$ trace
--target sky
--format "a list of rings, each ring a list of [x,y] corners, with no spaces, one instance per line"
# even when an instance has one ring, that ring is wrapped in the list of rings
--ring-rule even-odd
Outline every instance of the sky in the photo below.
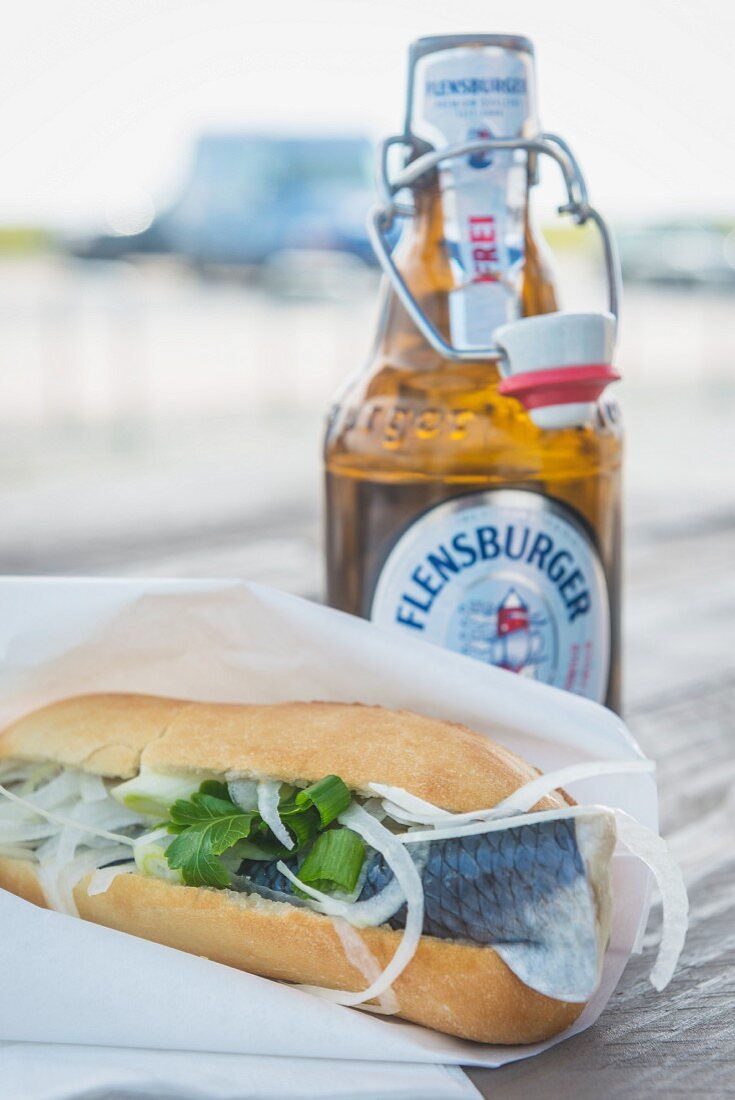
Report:
[[[419,34],[473,32],[525,33],[536,42],[541,123],[570,141],[584,167],[595,203],[614,217],[649,219],[677,214],[735,217],[735,140],[732,50],[735,39],[735,5],[728,0],[620,0],[596,5],[588,0],[518,0],[504,6],[479,0],[230,0],[25,0],[6,9],[0,47],[0,144],[0,224],[31,224],[70,229],[109,226],[166,206],[182,183],[197,134],[214,129],[263,129],[289,132],[356,131],[375,138],[400,130],[404,105],[407,45]]]

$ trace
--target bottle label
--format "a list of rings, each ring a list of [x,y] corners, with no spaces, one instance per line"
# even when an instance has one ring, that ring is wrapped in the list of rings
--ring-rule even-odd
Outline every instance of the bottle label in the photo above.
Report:
[[[541,495],[523,490],[493,490],[452,499],[427,511],[401,537],[386,558],[376,586],[370,616],[375,623],[572,692],[603,703],[607,693],[610,655],[610,607],[605,575],[594,544],[581,522],[570,509]]]
[[[524,238],[527,195],[526,153],[515,151],[490,151],[453,159],[440,168],[445,240],[456,288],[449,293],[449,312],[452,343],[465,350],[489,345],[495,327],[520,317],[522,276],[525,255]],[[411,132],[437,149],[465,141],[522,136],[536,132],[532,58],[526,52],[496,47],[454,47],[428,54],[417,62],[414,78],[411,119]]]

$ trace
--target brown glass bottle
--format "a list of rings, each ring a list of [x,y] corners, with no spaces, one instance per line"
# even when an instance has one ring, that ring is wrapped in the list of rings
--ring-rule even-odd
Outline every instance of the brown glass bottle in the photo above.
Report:
[[[489,491],[521,491],[525,497],[500,497],[499,501],[528,500],[528,493],[559,506],[570,523],[577,526],[601,565],[609,605],[601,611],[607,618],[608,650],[603,686],[589,693],[617,710],[620,702],[619,642],[621,433],[616,405],[605,395],[589,422],[573,428],[546,430],[537,427],[518,400],[498,394],[499,370],[494,361],[449,361],[430,347],[389,287],[384,296],[376,344],[366,370],[349,384],[330,413],[325,444],[327,514],[326,525],[328,601],[334,607],[370,618],[376,590],[385,563],[401,537],[437,506],[464,496],[471,503]],[[445,220],[439,181],[433,174],[414,190],[416,216],[397,248],[396,264],[421,308],[446,339],[451,339],[448,298],[455,285],[444,237]],[[557,307],[553,283],[525,206],[525,254],[520,291],[520,312],[525,316],[554,311]],[[539,678],[578,690],[565,670],[538,667]],[[514,551],[520,547],[523,531],[519,526]],[[503,664],[488,653],[487,661]]]

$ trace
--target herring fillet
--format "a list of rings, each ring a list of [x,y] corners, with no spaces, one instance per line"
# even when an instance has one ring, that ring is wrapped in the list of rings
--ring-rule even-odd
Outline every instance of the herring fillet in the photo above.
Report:
[[[492,946],[515,974],[531,988],[561,1001],[587,1002],[597,987],[609,931],[611,910],[610,861],[615,841],[615,824],[610,814],[592,811],[583,817],[515,826],[502,831],[441,840],[421,846],[421,872],[425,898],[424,935]],[[273,864],[245,861],[238,874],[260,886],[291,895],[293,887]],[[377,852],[369,858],[359,901],[365,901],[388,886],[394,876]],[[405,926],[405,905],[388,922],[393,929]],[[297,874],[300,861],[298,857],[284,862]]]

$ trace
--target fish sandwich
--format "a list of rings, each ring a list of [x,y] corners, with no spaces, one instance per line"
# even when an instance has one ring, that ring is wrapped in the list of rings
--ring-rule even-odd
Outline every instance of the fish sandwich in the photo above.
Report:
[[[209,704],[138,695],[105,694],[65,699],[26,716],[0,736],[0,886],[36,903],[266,977],[294,983],[332,1001],[398,1016],[462,1038],[497,1044],[533,1043],[555,1035],[573,1024],[598,987],[611,926],[611,861],[616,841],[616,814],[603,807],[577,807],[558,785],[502,746],[460,725],[369,705],[310,702],[269,705]]]

